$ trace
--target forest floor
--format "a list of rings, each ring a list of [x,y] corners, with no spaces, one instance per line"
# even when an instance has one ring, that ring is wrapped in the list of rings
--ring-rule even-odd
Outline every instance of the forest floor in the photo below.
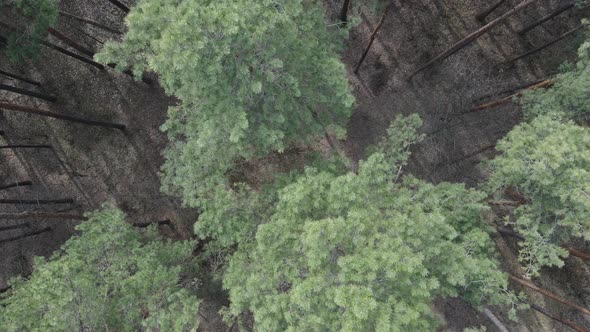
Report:
[[[413,157],[405,172],[434,182],[451,181],[476,186],[487,176],[481,163],[495,156],[494,145],[521,120],[519,107],[511,103],[482,112],[460,115],[475,105],[504,96],[503,92],[547,77],[557,72],[560,63],[575,56],[575,37],[565,40],[542,52],[511,65],[501,64],[504,60],[541,45],[579,24],[579,13],[570,10],[524,36],[517,36],[518,29],[550,12],[563,2],[556,0],[540,0],[448,59],[433,66],[409,81],[407,77],[416,68],[481,26],[474,16],[491,4],[485,0],[408,1],[396,0],[358,76],[352,72],[380,15],[364,12],[360,25],[352,29],[343,55],[357,99],[357,106],[348,127],[348,139],[337,144],[356,163],[364,157],[365,148],[383,136],[390,122],[399,114],[417,113],[422,116],[427,139],[413,149]],[[183,208],[179,200],[160,193],[159,173],[167,140],[159,128],[166,118],[167,107],[172,102],[157,85],[149,85],[112,70],[102,71],[49,50],[45,50],[37,61],[15,66],[0,57],[0,69],[16,72],[44,83],[41,91],[58,96],[58,101],[51,104],[0,91],[0,99],[65,114],[126,124],[126,131],[86,126],[33,116],[4,112],[0,117],[0,129],[6,132],[2,144],[50,144],[54,149],[0,150],[0,184],[31,179],[33,186],[0,191],[0,198],[73,198],[76,203],[56,206],[0,205],[0,213],[37,210],[81,213],[94,210],[107,201],[122,209],[133,223],[168,219],[173,221],[174,229],[162,225],[165,233],[181,238],[188,238],[198,211]],[[0,289],[6,284],[8,277],[29,272],[32,256],[50,254],[72,235],[78,221],[58,220],[26,220],[37,230],[50,225],[52,231],[29,238],[0,245]],[[588,266],[570,257],[562,269],[546,269],[542,278],[534,280],[536,284],[585,307],[590,307],[590,273]],[[61,10],[124,30],[124,13],[104,0],[60,0]],[[448,321],[443,330],[460,331],[465,327],[484,325],[491,331],[496,331],[487,318],[459,299],[437,300],[437,311]],[[98,51],[101,43],[117,36],[61,17],[58,29]],[[531,311],[517,323],[510,322],[505,312],[493,307],[493,312],[513,331],[570,331],[565,327]],[[564,306],[528,291],[532,302],[565,319],[590,328],[590,319]],[[202,313],[207,319],[202,328],[208,331],[223,331],[224,327],[215,311],[227,300],[215,289],[205,301]],[[517,273],[514,240],[497,237],[505,270]],[[488,22],[520,1],[509,0],[489,17]],[[340,10],[341,0],[327,0],[328,7],[334,15]],[[1,239],[22,234],[23,229],[1,233]],[[31,87],[1,77],[0,82],[27,88]],[[0,226],[13,225],[24,221],[0,220]]]

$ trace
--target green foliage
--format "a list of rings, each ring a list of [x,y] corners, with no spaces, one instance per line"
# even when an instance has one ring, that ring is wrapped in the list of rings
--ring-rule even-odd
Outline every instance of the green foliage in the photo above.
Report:
[[[436,323],[431,310],[431,302],[435,296],[462,296],[475,303],[516,303],[516,297],[506,291],[507,280],[492,257],[492,244],[481,216],[483,194],[460,185],[445,183],[436,186],[408,177],[401,183],[395,183],[398,168],[408,159],[408,147],[415,139],[419,119],[415,117],[398,119],[391,130],[389,140],[379,146],[387,149],[376,152],[360,165],[359,173],[338,174],[310,168],[294,182],[280,190],[277,206],[269,219],[259,225],[254,243],[239,249],[230,260],[223,286],[229,290],[231,303],[229,313],[234,316],[246,311],[253,312],[257,331],[308,331],[312,330],[353,331],[422,331],[434,329]]]
[[[236,162],[273,151],[281,151],[289,144],[307,142],[324,133],[324,127],[341,133],[349,116],[353,101],[333,33],[327,30],[323,8],[318,0],[265,0],[259,1],[237,0],[141,0],[127,17],[128,32],[122,42],[108,43],[96,59],[104,63],[116,62],[122,67],[133,67],[137,75],[147,69],[157,73],[167,93],[176,97],[181,101],[179,105],[169,109],[169,119],[162,128],[167,132],[172,143],[166,153],[163,182],[165,190],[180,195],[189,206],[204,206],[218,203],[206,202],[228,186],[226,176]]]
[[[189,263],[193,244],[189,242],[170,242],[157,238],[155,228],[141,234],[124,221],[124,215],[118,210],[107,208],[89,215],[90,219],[77,227],[80,235],[69,239],[63,247],[48,260],[37,257],[33,273],[28,280],[18,279],[13,281],[11,295],[2,300],[0,311],[0,325],[4,331],[88,331],[92,330],[135,331],[143,329],[151,331],[187,331],[197,327],[198,300],[179,284],[183,264]]]
[[[20,17],[23,22],[21,22],[23,27],[17,31],[12,31],[1,37],[6,37],[5,44],[0,41],[0,50],[7,55],[9,59],[16,62],[21,61],[26,58],[34,58],[39,54],[41,45],[38,41],[46,36],[47,30],[57,22],[58,10],[57,0],[0,0],[0,6],[6,6],[11,9],[13,17]]]
[[[525,123],[515,128],[496,148],[503,153],[491,163],[494,171],[489,183],[493,193],[500,189],[512,187],[521,192],[530,202],[515,209],[512,220],[515,230],[527,239],[521,243],[520,260],[525,263],[527,275],[537,275],[541,266],[563,266],[562,258],[568,255],[566,251],[558,246],[576,237],[590,240],[590,131],[586,128],[578,126],[571,122],[562,123],[547,116],[540,116],[529,123]]]

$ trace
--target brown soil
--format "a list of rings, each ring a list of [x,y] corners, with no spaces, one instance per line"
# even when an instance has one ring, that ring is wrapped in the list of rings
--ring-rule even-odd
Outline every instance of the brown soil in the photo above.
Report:
[[[351,31],[343,59],[348,66],[358,105],[349,124],[349,138],[338,145],[356,163],[363,158],[365,149],[382,137],[389,123],[399,114],[420,113],[428,138],[414,149],[414,155],[406,171],[435,182],[454,181],[476,185],[486,177],[479,165],[496,154],[492,146],[520,121],[519,107],[511,104],[464,116],[458,114],[476,105],[504,95],[500,92],[553,75],[563,59],[572,59],[576,51],[571,38],[513,65],[502,65],[502,61],[544,43],[576,26],[580,14],[570,10],[520,38],[515,31],[558,7],[559,0],[541,0],[450,58],[433,66],[409,81],[405,78],[415,69],[481,25],[473,17],[491,3],[485,0],[411,1],[396,0],[358,76],[351,73],[380,14],[362,14],[362,23]],[[127,124],[125,132],[6,112],[0,115],[0,129],[6,132],[6,143],[51,144],[54,150],[0,150],[0,184],[23,180],[33,180],[34,186],[0,191],[0,198],[75,198],[75,204],[48,206],[0,205],[0,213],[36,210],[45,211],[70,210],[76,214],[93,210],[110,201],[127,213],[131,223],[169,219],[175,224],[175,230],[162,226],[163,232],[181,238],[189,237],[198,212],[182,208],[179,201],[160,192],[159,170],[163,161],[161,153],[168,141],[158,129],[166,117],[166,109],[171,101],[157,85],[151,86],[109,69],[103,72],[47,49],[37,61],[15,66],[0,58],[0,69],[16,72],[44,83],[41,91],[58,96],[58,102],[51,104],[1,91],[0,99],[71,115]],[[1,245],[0,267],[0,288],[6,284],[8,277],[28,272],[31,256],[48,255],[73,234],[76,221],[24,220],[20,221],[0,220],[0,227],[30,221],[34,230],[51,225],[52,232]],[[590,306],[590,287],[587,265],[571,257],[562,270],[548,269],[535,283],[583,306]],[[123,13],[105,0],[61,0],[61,10],[124,30]],[[459,299],[440,300],[436,304],[437,311],[449,322],[444,330],[461,331],[464,327],[486,325],[491,332],[496,330],[483,315]],[[565,327],[533,312],[524,314],[519,323],[511,323],[499,308],[491,309],[513,331],[569,331]],[[115,38],[109,33],[62,18],[57,28],[95,50],[100,49],[100,43],[88,37],[86,33],[102,41]],[[224,331],[216,311],[225,300],[220,292],[212,291],[203,306],[202,313],[206,318],[203,328],[210,331]],[[590,327],[590,321],[560,304],[527,291],[534,303],[581,326]],[[505,269],[519,274],[514,261],[515,242],[497,237]],[[508,0],[489,20],[504,12],[520,1]],[[339,12],[341,0],[326,0],[334,15]],[[0,239],[23,234],[23,229],[0,233]],[[1,77],[0,83],[9,83],[25,88],[32,87]],[[253,169],[244,169],[244,173],[257,172]]]

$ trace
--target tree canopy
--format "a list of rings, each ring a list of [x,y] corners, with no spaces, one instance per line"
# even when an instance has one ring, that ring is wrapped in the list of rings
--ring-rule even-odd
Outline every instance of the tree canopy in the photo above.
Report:
[[[124,221],[124,214],[109,207],[90,215],[89,220],[76,227],[80,234],[69,239],[62,248],[49,259],[36,258],[32,275],[26,279],[21,278],[13,280],[8,296],[0,301],[0,326],[6,331],[83,331],[94,330],[135,331],[143,328],[150,331],[187,331],[198,326],[198,299],[180,285],[182,277],[182,265],[191,264],[192,242],[169,242],[158,237],[154,228],[142,234]]]
[[[408,176],[400,183],[395,181],[409,153],[407,148],[416,137],[416,127],[420,122],[416,115],[398,121],[390,131],[391,136],[378,151],[361,164],[358,173],[340,174],[311,168],[293,183],[280,190],[279,199],[272,216],[258,227],[254,243],[250,246],[243,246],[230,260],[224,283],[230,294],[230,313],[237,316],[245,311],[253,312],[256,329],[262,331],[340,330],[347,331],[387,331],[432,330],[435,325],[430,303],[437,296],[462,296],[476,303],[514,303],[514,295],[506,291],[507,278],[499,269],[493,257],[493,247],[481,214],[483,193],[467,189],[462,185],[445,183],[435,186]]]
[[[156,71],[167,93],[180,99],[179,105],[169,109],[169,118],[162,128],[167,132],[172,143],[166,153],[167,160],[164,166],[164,187],[170,192],[178,193],[190,206],[198,206],[197,197],[204,197],[219,185],[226,185],[226,174],[236,162],[273,151],[281,151],[290,144],[309,141],[328,130],[340,135],[347,120],[354,100],[350,92],[343,65],[338,56],[338,32],[327,29],[323,6],[318,0],[272,1],[223,0],[219,1],[183,0],[145,0],[138,3],[127,17],[128,31],[122,42],[109,42],[97,59],[106,63],[117,62],[121,68],[132,67],[138,76],[144,70]]]

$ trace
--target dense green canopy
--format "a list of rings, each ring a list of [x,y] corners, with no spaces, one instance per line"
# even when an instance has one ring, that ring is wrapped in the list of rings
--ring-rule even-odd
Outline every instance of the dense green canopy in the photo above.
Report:
[[[160,239],[153,229],[141,234],[125,221],[122,212],[108,208],[92,214],[89,220],[76,227],[80,234],[69,239],[63,247],[48,260],[41,258],[36,259],[33,274],[27,279],[14,280],[8,297],[0,301],[0,329],[4,331],[136,331],[144,328],[150,331],[178,331],[189,330],[198,326],[198,300],[179,284],[183,265],[191,264],[192,242],[171,242]]]

